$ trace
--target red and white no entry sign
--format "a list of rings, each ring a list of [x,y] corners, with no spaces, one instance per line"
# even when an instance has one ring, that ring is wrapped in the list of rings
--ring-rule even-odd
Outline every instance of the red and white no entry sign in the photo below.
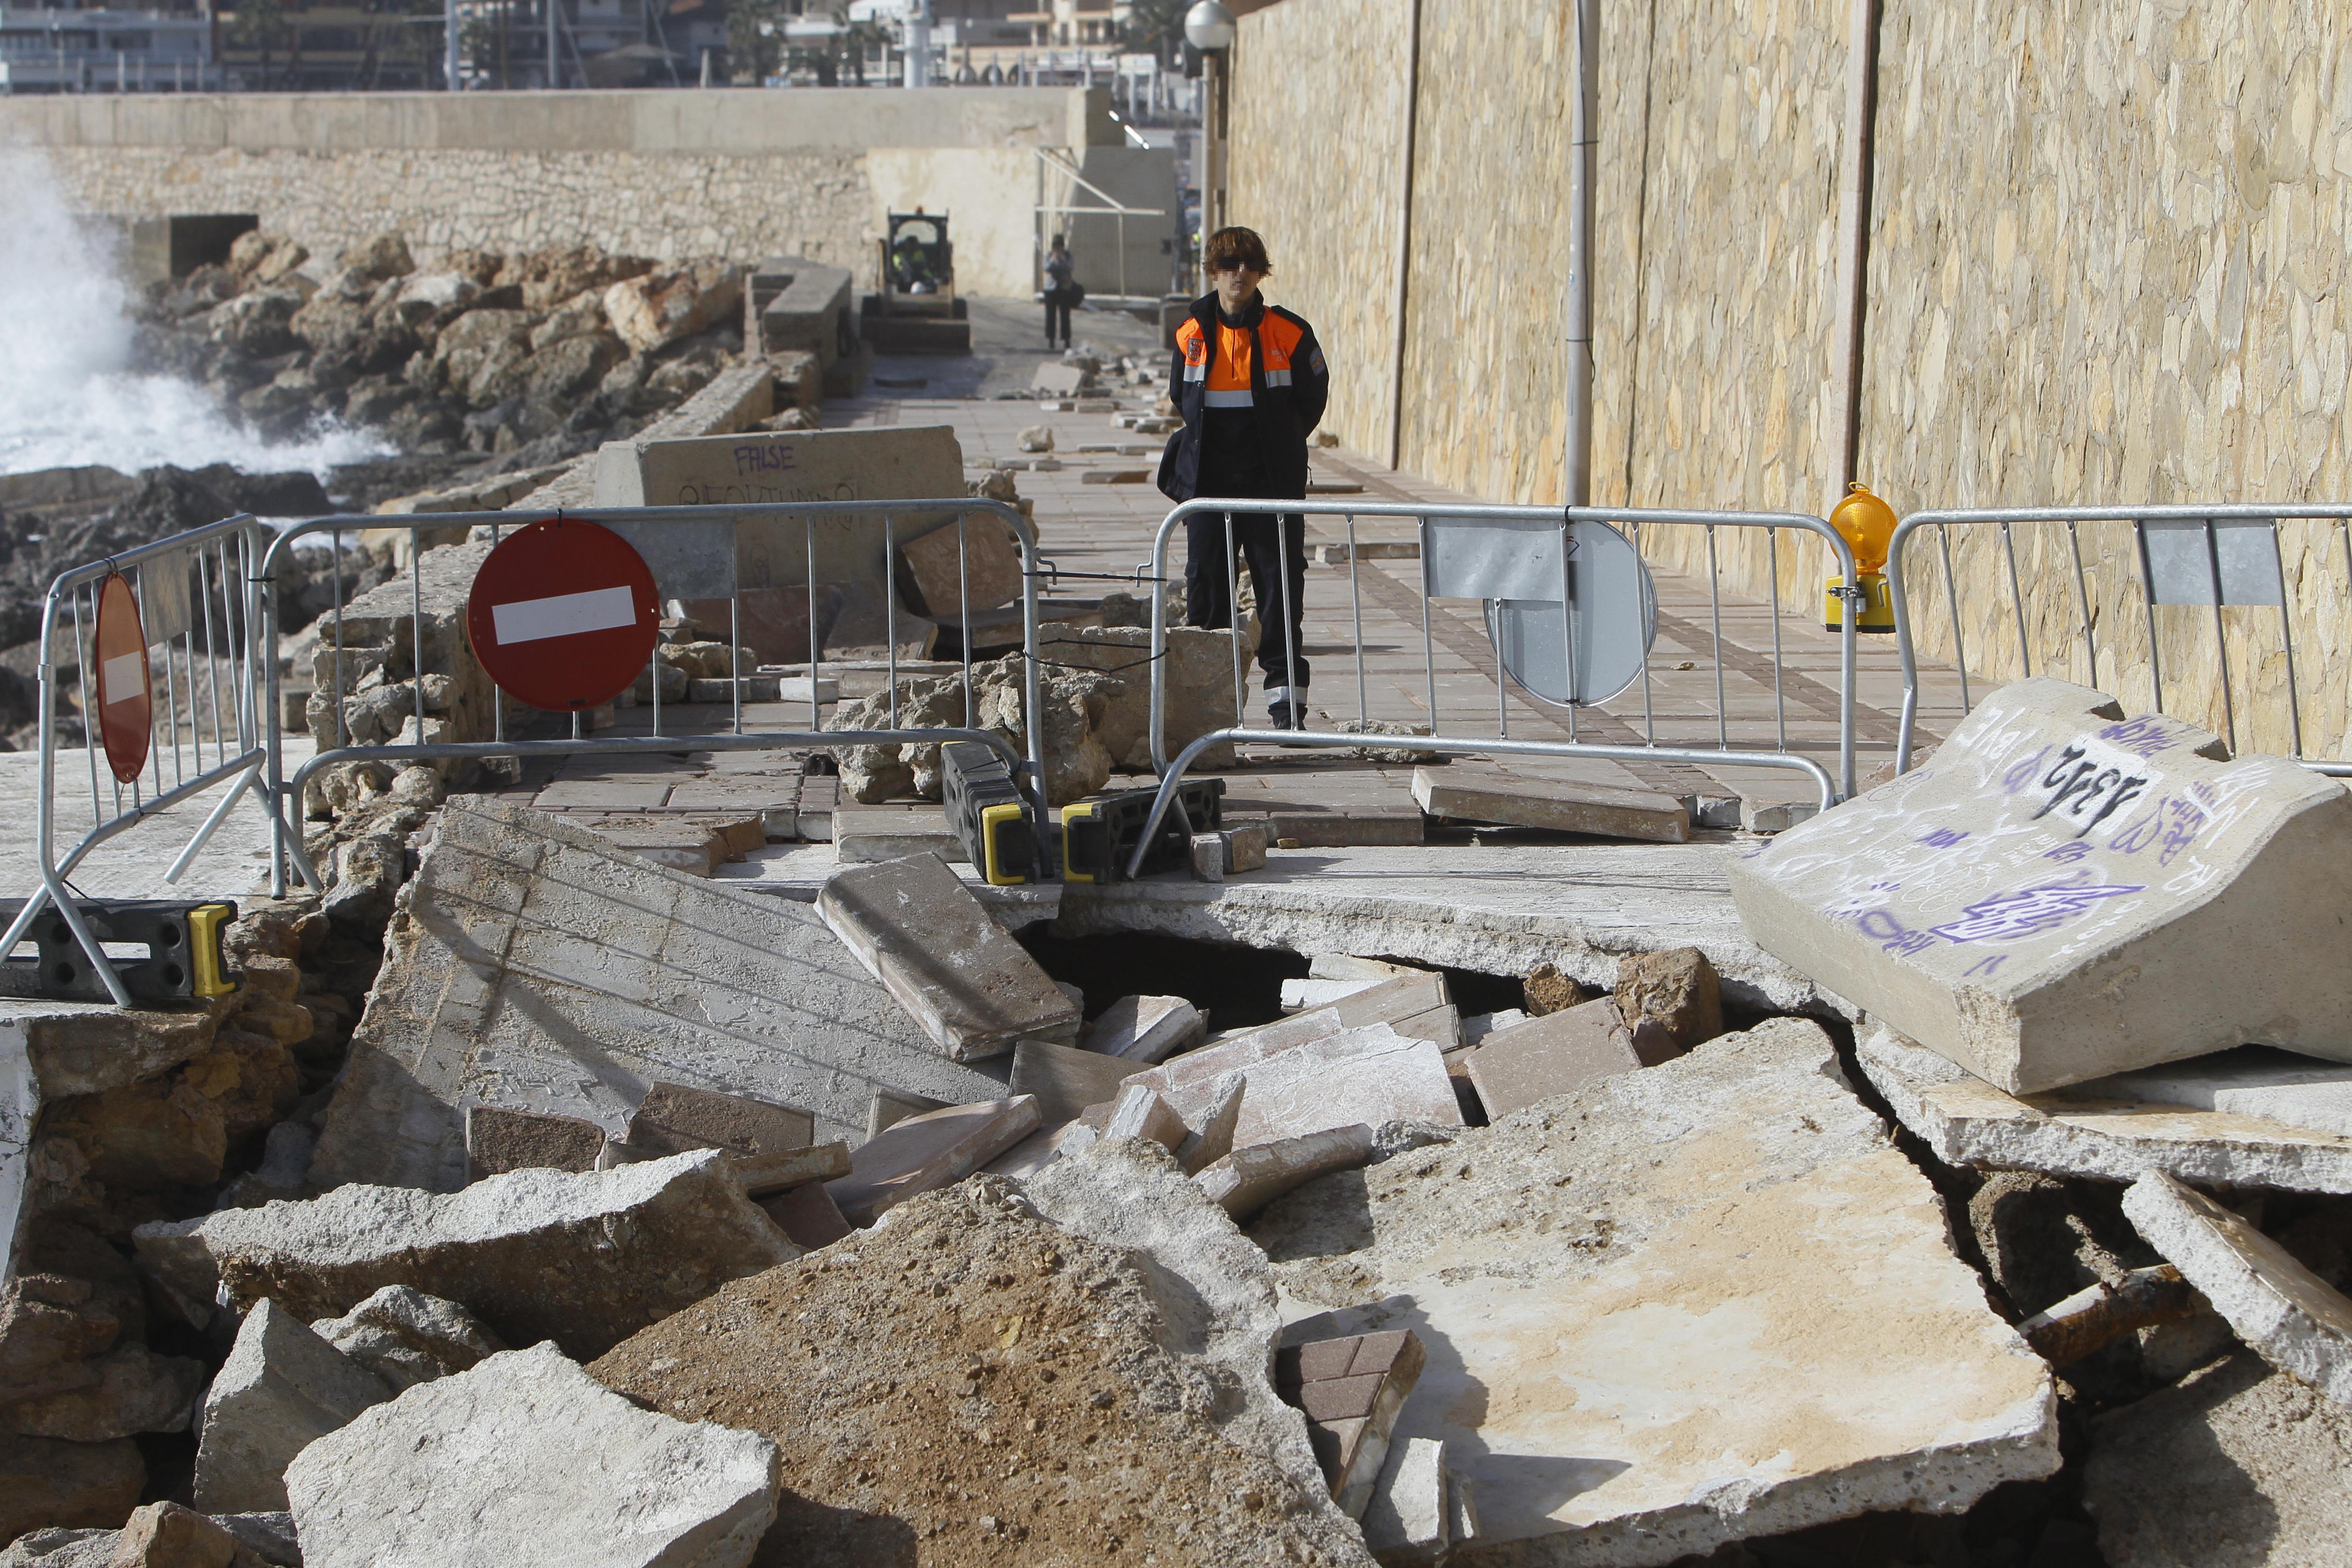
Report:
[[[594,522],[560,518],[535,522],[509,535],[493,550],[478,572],[468,600],[467,628],[476,657],[501,689],[531,706],[558,712],[596,708],[627,688],[650,659],[658,634],[659,601],[650,569],[623,537]]]
[[[139,604],[128,580],[121,573],[111,573],[100,582],[95,618],[93,658],[97,667],[97,715],[101,740],[113,776],[122,784],[134,783],[149,758],[152,737],[152,702],[147,652]]]

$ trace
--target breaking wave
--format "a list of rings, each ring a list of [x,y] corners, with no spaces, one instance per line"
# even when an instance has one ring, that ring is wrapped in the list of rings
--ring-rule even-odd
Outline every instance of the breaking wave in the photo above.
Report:
[[[200,386],[177,377],[132,372],[131,287],[122,275],[117,237],[71,214],[45,156],[23,147],[0,148],[0,474],[99,463],[128,473],[166,463],[189,469],[224,461],[251,473],[308,469],[323,479],[332,467],[383,454],[391,449],[380,437],[325,419],[294,440],[269,443],[236,423]]]

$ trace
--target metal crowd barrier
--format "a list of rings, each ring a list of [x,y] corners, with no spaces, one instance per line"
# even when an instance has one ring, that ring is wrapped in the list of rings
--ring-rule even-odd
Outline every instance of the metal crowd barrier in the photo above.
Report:
[[[1287,731],[1249,726],[1245,721],[1245,678],[1238,635],[1234,638],[1234,724],[1196,738],[1171,760],[1167,753],[1166,595],[1152,591],[1150,744],[1160,784],[1128,874],[1135,875],[1180,784],[1202,753],[1225,742],[1335,749],[1391,744],[1371,731],[1362,622],[1361,552],[1355,533],[1359,518],[1402,518],[1415,521],[1420,567],[1419,597],[1429,734],[1394,738],[1396,748],[1454,754],[1497,753],[1764,767],[1805,773],[1815,781],[1822,810],[1853,791],[1855,632],[1861,591],[1848,587],[1839,638],[1838,776],[1788,747],[1778,583],[1779,533],[1783,528],[1818,536],[1831,551],[1843,584],[1854,584],[1851,548],[1824,519],[1806,514],[1367,501],[1346,506],[1203,498],[1179,504],[1160,523],[1149,568],[1138,575],[1156,591],[1167,584],[1169,543],[1179,524],[1194,516],[1223,516],[1227,569],[1234,571],[1234,517],[1276,512],[1281,547],[1309,515],[1343,518],[1347,536],[1359,731]],[[1482,596],[1442,591],[1455,584],[1431,583],[1432,527],[1451,522],[1485,523],[1559,534],[1559,587],[1542,597],[1559,605],[1568,688],[1575,688],[1575,635],[1568,624],[1570,529],[1578,522],[1623,525],[1638,557],[1643,530],[1677,524],[1705,528],[1709,562],[1717,745],[1696,747],[1659,744],[1649,657],[1639,658],[1644,738],[1641,744],[1600,743],[1577,738],[1577,703],[1553,703],[1520,690],[1538,712],[1559,711],[1567,740],[1534,740],[1510,736],[1509,677],[1497,652],[1493,734],[1450,731],[1441,714],[1432,621],[1432,598]],[[1775,746],[1770,751],[1732,748],[1725,686],[1719,573],[1715,570],[1717,530],[1765,531],[1771,574]],[[1284,622],[1295,640],[1301,633],[1284,573]],[[1228,604],[1237,605],[1237,583],[1228,583]]]
[[[279,668],[274,655],[267,662],[267,782],[273,815],[272,891],[283,896],[289,867],[311,889],[323,890],[324,881],[304,851],[299,826],[307,782],[322,768],[369,760],[397,763],[443,760],[705,751],[978,742],[998,750],[1044,813],[1037,583],[1042,571],[1034,528],[1017,508],[982,497],[562,510],[561,517],[619,527],[646,557],[663,598],[730,600],[730,649],[741,647],[741,588],[735,586],[736,523],[761,518],[801,519],[802,559],[810,590],[809,724],[806,730],[745,730],[740,668],[730,680],[732,712],[729,734],[663,735],[659,676],[652,680],[652,735],[596,738],[584,734],[577,713],[570,738],[520,740],[508,737],[506,694],[493,696],[493,738],[488,742],[339,745],[321,751],[285,776]],[[824,662],[816,606],[816,528],[820,520],[879,515],[884,526],[878,575],[884,590],[889,724],[877,730],[825,731],[819,688]],[[962,728],[907,728],[898,725],[898,543],[902,521],[952,513],[952,522],[908,529],[908,542],[940,527],[958,531],[958,612],[965,712]],[[1013,527],[1022,559],[1022,647],[1024,668],[1025,756],[975,721],[968,530],[971,518],[998,516]],[[419,737],[424,731],[425,632],[420,531],[479,526],[502,539],[503,531],[541,520],[539,513],[509,511],[425,514],[409,525],[413,668],[406,679],[415,697]],[[260,575],[269,578],[299,539],[320,532],[401,526],[380,514],[313,518],[288,529],[270,547]],[[336,646],[331,684],[338,741],[351,742],[344,702],[341,567],[338,553],[331,622]],[[274,618],[261,626],[261,647],[276,648]],[[675,591],[688,574],[699,577],[689,593]]]
[[[39,783],[36,805],[40,885],[0,937],[0,957],[14,953],[44,907],[55,907],[112,1001],[128,1007],[132,1000],[79,908],[70,875],[100,845],[225,782],[235,781],[172,860],[164,879],[175,884],[231,811],[250,792],[266,810],[269,781],[262,775],[276,730],[258,704],[262,666],[277,667],[253,633],[268,616],[268,591],[259,571],[273,531],[248,515],[240,515],[68,570],[54,580],[44,603],[38,682]],[[104,669],[96,655],[98,602],[102,584],[119,570],[132,585],[141,610],[150,696],[147,761],[139,776],[121,782],[101,759],[101,709],[117,704],[119,671]],[[74,666],[93,825],[60,858],[56,848],[61,741],[57,723],[62,671]]]
[[[2085,566],[2080,523],[2128,522],[2132,531],[2137,582],[2148,646],[2151,710],[2165,712],[2165,680],[2157,614],[2158,605],[2210,606],[2226,738],[2233,752],[2238,749],[2238,724],[2223,609],[2234,606],[2268,606],[2279,609],[2293,757],[2309,769],[2331,776],[2352,777],[2352,762],[2306,756],[2294,649],[2294,614],[2278,530],[2281,521],[2334,522],[2348,584],[2352,584],[2352,506],[2299,503],[2272,506],[2249,504],[2022,508],[1924,510],[1904,518],[1892,536],[1886,569],[1904,685],[1896,752],[1897,772],[1911,768],[1919,700],[1917,630],[1906,592],[1908,555],[1930,530],[1939,555],[1963,716],[1973,709],[1960,579],[1952,560],[1951,530],[1986,528],[1998,530],[2020,671],[2035,674],[2034,644],[2027,624],[2033,613],[2018,566],[2016,530],[2022,524],[2062,525],[2071,566],[2073,646],[2084,653],[2089,685],[2103,689],[2095,605],[2105,599],[2091,585],[2102,559],[2095,545],[2093,564]]]

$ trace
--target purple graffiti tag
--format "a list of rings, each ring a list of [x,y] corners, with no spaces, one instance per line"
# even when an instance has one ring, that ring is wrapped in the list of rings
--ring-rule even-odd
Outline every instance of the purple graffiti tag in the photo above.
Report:
[[[2159,866],[2168,867],[2177,856],[2192,844],[2209,820],[2197,807],[2182,800],[2168,798],[2159,809],[2165,811],[2165,824],[2158,858]]]
[[[1920,837],[1916,842],[1931,847],[1943,848],[1956,847],[1969,837],[1968,831],[1948,828],[1940,828]]]
[[[1962,919],[1932,928],[1934,933],[1956,943],[2015,941],[2053,930],[2084,912],[2101,900],[2143,891],[2141,885],[2071,885],[2054,884],[2000,894],[1964,907]]]
[[[1983,959],[1973,964],[1964,973],[1964,976],[1990,975],[1996,972],[2006,961],[2008,954],[2000,953]]]
[[[2043,852],[2042,858],[2064,864],[2071,864],[2083,858],[2091,852],[2090,846],[2079,839],[2069,839]]]
[[[2013,795],[2026,787],[2050,749],[2046,744],[2032,755],[2020,760],[2004,773],[2002,780],[2004,793]]]
[[[793,445],[788,443],[757,445],[746,444],[733,449],[739,477],[760,472],[794,469],[796,466]]]
[[[1929,933],[1907,928],[1891,910],[1878,910],[1864,913],[1855,919],[1856,927],[1866,938],[1881,942],[1882,952],[1906,956],[1935,945]]]
[[[2176,745],[2176,734],[2166,721],[2152,716],[2142,716],[2111,724],[2096,732],[2097,737],[2146,761]]]

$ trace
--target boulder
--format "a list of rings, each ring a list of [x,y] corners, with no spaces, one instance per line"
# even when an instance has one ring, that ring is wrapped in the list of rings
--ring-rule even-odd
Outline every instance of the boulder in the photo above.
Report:
[[[509,374],[529,357],[528,329],[531,319],[527,311],[512,310],[478,309],[467,311],[442,329],[435,342],[429,372],[435,383],[462,395],[476,407],[487,407],[499,401]]]
[[[508,1347],[464,1308],[400,1284],[382,1288],[339,1318],[320,1320],[310,1326],[313,1332],[398,1393],[415,1384],[460,1373]]]
[[[2352,792],[2282,757],[2231,759],[2216,737],[2159,714],[2126,719],[2115,701],[2091,689],[2040,677],[2005,687],[1981,702],[1925,764],[1790,830],[1728,865],[1738,913],[1757,943],[1891,1027],[2010,1093],[2032,1093],[2253,1042],[2352,1061],[2352,969],[2340,963],[2344,931],[2352,922]]]
[[[655,271],[613,283],[603,295],[604,309],[614,330],[634,353],[644,353],[700,331],[731,313],[740,302],[743,268],[718,260],[704,260],[677,268]]]
[[[473,278],[455,269],[437,273],[409,277],[400,287],[394,299],[375,308],[399,325],[410,328],[420,327],[442,312],[464,305],[481,293],[481,285]]]
[[[2050,1369],[1988,1306],[1980,1277],[1954,1255],[1937,1194],[1843,1082],[1830,1037],[1811,1021],[1776,1019],[1650,1069],[1607,1079],[1437,1146],[1313,1181],[1272,1202],[1248,1231],[1271,1259],[1293,1314],[1292,1342],[1410,1328],[1433,1352],[1394,1437],[1442,1440],[1475,1490],[1481,1544],[1516,1564],[1650,1564],[1884,1508],[1957,1513],[2003,1482],[2051,1475],[2060,1466]]]
[[[205,1395],[194,1481],[194,1500],[209,1512],[282,1510],[288,1504],[284,1479],[287,1467],[308,1444],[347,1423],[363,1410],[392,1397],[392,1387],[341,1353],[294,1316],[266,1298],[255,1302],[237,1331],[235,1346]]]
[[[27,1436],[55,1437],[83,1443],[99,1443],[140,1434],[184,1431],[206,1378],[204,1363],[188,1358],[159,1355],[142,1343],[130,1342],[87,1365],[96,1382],[0,1406],[0,1430]]]
[[[415,265],[404,236],[396,231],[383,231],[346,247],[338,254],[336,265],[364,279],[380,283],[415,272]]]
[[[133,1512],[115,1539],[109,1568],[245,1568],[256,1560],[249,1552],[240,1561],[241,1542],[237,1537],[211,1518],[171,1500],[148,1503]]]
[[[300,346],[291,323],[307,300],[305,294],[290,289],[257,289],[228,300],[212,310],[206,317],[209,336],[252,359],[269,358]]]
[[[612,284],[651,272],[657,264],[648,258],[612,254],[595,246],[584,243],[567,247],[541,250],[507,258],[494,279],[498,286],[520,285],[524,307],[533,310],[547,310],[560,302],[600,297]]]
[[[141,1226],[135,1235],[142,1258],[184,1297],[209,1300],[215,1281],[240,1309],[268,1297],[306,1321],[341,1315],[387,1285],[404,1284],[464,1306],[509,1343],[547,1339],[590,1355],[706,1294],[716,1284],[795,1256],[796,1249],[743,1194],[720,1152],[703,1151],[583,1174],[532,1169],[488,1178],[451,1194],[352,1184],[314,1200],[215,1213],[198,1220]]]
[[[119,1528],[136,1506],[147,1472],[137,1443],[127,1437],[89,1445],[47,1438],[0,1436],[0,1541],[12,1541],[28,1531],[48,1528]]]
[[[1724,1032],[1719,980],[1711,962],[1700,948],[1686,947],[1628,955],[1620,961],[1614,993],[1618,1011],[1627,1029],[1638,1037],[1646,1022],[1663,1030],[1666,1039],[1659,1045],[1677,1055]]]
[[[306,1448],[287,1477],[306,1568],[403,1568],[411,1564],[562,1563],[578,1568],[743,1568],[777,1514],[777,1446],[755,1433],[648,1412],[606,1390],[550,1344],[495,1355],[471,1370],[412,1390]]]
[[[606,374],[626,358],[626,349],[613,333],[598,331],[562,338],[534,349],[508,373],[505,387],[529,401],[573,405],[592,396]]]
[[[923,1560],[1013,1563],[1062,1568],[1139,1557],[1201,1567],[1310,1561],[1359,1568],[1370,1562],[1354,1530],[1329,1507],[1297,1415],[1277,1405],[1266,1379],[1267,1341],[1277,1317],[1265,1262],[1163,1154],[1142,1187],[1084,1161],[1060,1224],[1043,1216],[1014,1184],[990,1175],[903,1204],[884,1226],[725,1289],[625,1342],[589,1369],[605,1385],[680,1420],[718,1419],[769,1436],[782,1453],[784,1499],[760,1560],[778,1563],[876,1563]]]

